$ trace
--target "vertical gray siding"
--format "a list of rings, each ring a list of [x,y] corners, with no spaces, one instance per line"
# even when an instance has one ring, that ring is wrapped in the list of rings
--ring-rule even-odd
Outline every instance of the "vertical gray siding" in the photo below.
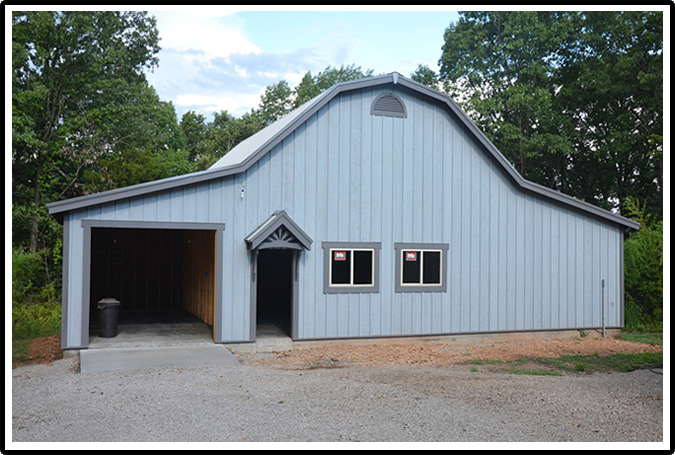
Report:
[[[345,93],[335,98],[242,174],[69,213],[68,301],[67,324],[70,328],[82,326],[82,219],[226,223],[223,239],[223,264],[217,264],[223,280],[221,322],[222,342],[252,340],[250,301],[250,256],[243,239],[276,210],[282,209],[319,245],[326,242],[382,242],[379,294],[323,294],[323,253],[319,247],[300,254],[298,338],[303,339],[600,327],[601,323],[601,280],[605,278],[606,326],[621,326],[621,251],[622,233],[621,228],[519,190],[444,107],[398,86]],[[394,242],[423,243],[448,243],[447,292],[395,293]],[[370,116],[371,101],[377,96],[391,90],[406,103],[408,118]],[[82,335],[71,329],[66,338],[69,346],[83,345]]]

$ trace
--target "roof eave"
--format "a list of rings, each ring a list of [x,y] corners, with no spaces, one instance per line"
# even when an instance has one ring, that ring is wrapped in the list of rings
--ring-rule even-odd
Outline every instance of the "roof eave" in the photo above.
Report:
[[[522,177],[497,148],[473,122],[468,116],[448,95],[406,78],[396,72],[364,79],[339,83],[317,96],[312,105],[276,133],[249,155],[236,164],[185,175],[79,197],[47,204],[50,214],[55,215],[101,203],[113,202],[120,199],[141,196],[148,193],[169,190],[174,188],[240,173],[246,170],[271,149],[282,141],[293,131],[315,113],[342,92],[356,90],[391,83],[400,85],[433,98],[445,104],[467,128],[501,166],[506,173],[522,188],[579,209],[596,215],[601,218],[636,230],[640,227],[639,223],[554,190],[536,184]]]

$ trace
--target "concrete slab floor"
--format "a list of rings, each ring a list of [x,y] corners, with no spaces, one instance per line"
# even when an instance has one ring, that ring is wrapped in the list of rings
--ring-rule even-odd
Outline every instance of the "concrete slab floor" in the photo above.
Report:
[[[90,332],[89,349],[127,348],[136,347],[150,347],[173,346],[201,344],[213,344],[212,328],[200,321],[190,322],[164,322],[119,324],[117,337],[100,337],[96,331]]]
[[[251,352],[274,352],[290,350],[294,343],[283,328],[276,324],[258,324],[256,332],[256,342],[236,345],[220,345],[213,342],[212,328],[201,321],[169,321],[171,322],[133,323],[123,323],[118,326],[118,334],[114,337],[100,337],[95,330],[90,333],[89,349],[80,351],[80,372],[84,373],[96,371],[127,370],[160,366],[170,366],[175,367],[186,366],[215,365],[238,366],[239,362],[230,351],[244,350]]]

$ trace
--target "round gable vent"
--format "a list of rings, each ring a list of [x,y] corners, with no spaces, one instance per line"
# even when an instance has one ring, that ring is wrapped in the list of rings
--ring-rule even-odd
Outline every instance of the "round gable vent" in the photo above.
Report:
[[[379,95],[373,102],[371,106],[371,115],[391,116],[394,117],[407,118],[407,112],[404,102],[397,96],[390,93],[384,93],[386,94]]]

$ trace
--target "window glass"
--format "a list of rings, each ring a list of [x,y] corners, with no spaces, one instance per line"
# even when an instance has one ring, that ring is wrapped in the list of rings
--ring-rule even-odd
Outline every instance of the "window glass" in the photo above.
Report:
[[[350,284],[351,254],[351,250],[331,250],[331,284]]]
[[[353,265],[354,269],[353,274],[354,278],[353,285],[369,285],[373,284],[373,251],[360,251],[353,251],[354,257]]]
[[[322,246],[324,250],[324,284],[323,288],[325,294],[351,293],[379,293],[378,273],[379,263],[379,253],[381,249],[381,244],[376,242],[323,242]]]
[[[441,252],[437,251],[425,251],[423,254],[423,260],[424,264],[423,271],[423,284],[441,284]]]
[[[405,284],[419,284],[420,282],[421,264],[422,258],[419,251],[402,251],[402,282]]]

